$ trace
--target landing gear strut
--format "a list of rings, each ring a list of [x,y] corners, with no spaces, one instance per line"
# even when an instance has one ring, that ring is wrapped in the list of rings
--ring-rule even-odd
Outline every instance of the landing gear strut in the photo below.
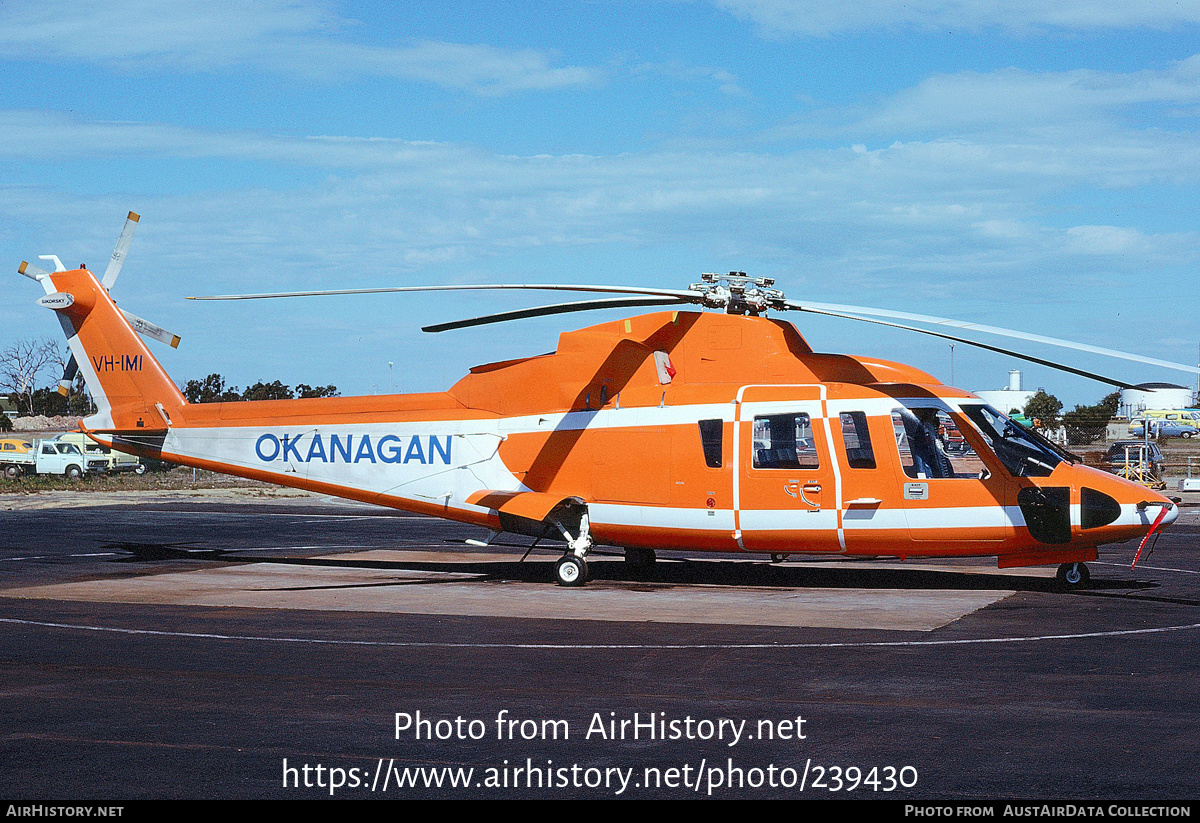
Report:
[[[580,512],[576,530],[577,534],[573,536],[568,528],[559,518],[551,517],[551,522],[560,532],[567,543],[568,550],[555,565],[555,578],[559,585],[570,587],[582,586],[588,579],[588,567],[585,558],[593,543],[589,530],[590,521],[586,509]]]
[[[1056,575],[1056,579],[1060,586],[1067,589],[1076,589],[1085,587],[1090,579],[1090,573],[1085,564],[1081,563],[1064,563],[1059,566]]]

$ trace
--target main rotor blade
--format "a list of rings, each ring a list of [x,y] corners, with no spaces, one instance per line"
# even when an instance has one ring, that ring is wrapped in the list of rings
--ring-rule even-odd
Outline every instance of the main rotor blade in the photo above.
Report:
[[[181,337],[135,315],[122,309],[121,313],[134,329],[135,331],[171,346],[176,349],[181,341]]]
[[[811,313],[860,321],[929,335],[1010,356],[1122,388],[1135,389],[1137,385],[1022,353],[957,336],[922,328],[844,313],[813,308],[814,304],[808,304],[803,309],[797,305],[792,307]]]
[[[102,287],[110,291],[119,274],[131,243],[134,232],[140,219],[139,215],[134,212],[129,211],[126,222],[120,235],[101,282]]]
[[[1002,328],[925,315],[849,305],[814,303],[787,301],[787,307],[795,310],[837,314],[841,312],[879,317],[885,317],[950,327],[962,331],[975,331],[1087,352],[1200,375],[1200,368],[1076,342]]]
[[[677,298],[661,297],[659,298],[621,298],[592,300],[550,305],[519,310],[510,311],[423,327],[423,331],[433,333],[512,320],[580,311],[614,308],[624,308],[665,305],[682,305],[688,302]]]
[[[473,284],[469,285],[452,285],[368,288],[232,295],[196,296],[186,298],[193,300],[241,300],[292,297],[392,293],[432,291],[502,290],[542,290],[645,295],[676,298],[682,302],[702,302],[703,295],[695,291],[653,288],[554,284]]]

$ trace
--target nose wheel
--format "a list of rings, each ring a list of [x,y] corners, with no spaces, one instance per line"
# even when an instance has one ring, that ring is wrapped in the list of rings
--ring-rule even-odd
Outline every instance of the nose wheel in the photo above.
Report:
[[[1084,563],[1063,563],[1058,568],[1056,575],[1056,580],[1061,587],[1067,589],[1076,589],[1085,587],[1090,579],[1090,572]]]
[[[559,585],[570,587],[576,587],[584,585],[588,577],[588,567],[584,559],[573,554],[567,554],[558,560],[555,565],[555,576]]]

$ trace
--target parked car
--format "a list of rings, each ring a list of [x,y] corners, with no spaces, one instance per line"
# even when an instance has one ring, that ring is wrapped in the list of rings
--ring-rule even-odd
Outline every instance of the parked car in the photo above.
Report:
[[[1144,462],[1155,476],[1161,476],[1164,460],[1163,454],[1157,443],[1138,440],[1128,440],[1114,442],[1103,456],[1103,467],[1115,473],[1121,473],[1121,469],[1127,466],[1138,466]]]
[[[1155,437],[1174,437],[1189,438],[1200,434],[1200,428],[1191,423],[1178,420],[1170,420],[1158,418],[1149,418],[1150,436]],[[1128,431],[1132,437],[1144,437],[1147,419],[1138,418],[1131,421]]]
[[[32,467],[35,461],[32,451],[32,444],[20,439],[1,439],[0,444],[0,472],[10,478],[19,477],[28,467]]]

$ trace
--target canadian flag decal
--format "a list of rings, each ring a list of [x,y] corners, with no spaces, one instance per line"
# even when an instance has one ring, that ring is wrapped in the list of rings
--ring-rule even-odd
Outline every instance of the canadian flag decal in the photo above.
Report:
[[[659,382],[664,385],[671,383],[676,371],[671,362],[668,353],[664,351],[654,351],[654,359],[658,375]]]

